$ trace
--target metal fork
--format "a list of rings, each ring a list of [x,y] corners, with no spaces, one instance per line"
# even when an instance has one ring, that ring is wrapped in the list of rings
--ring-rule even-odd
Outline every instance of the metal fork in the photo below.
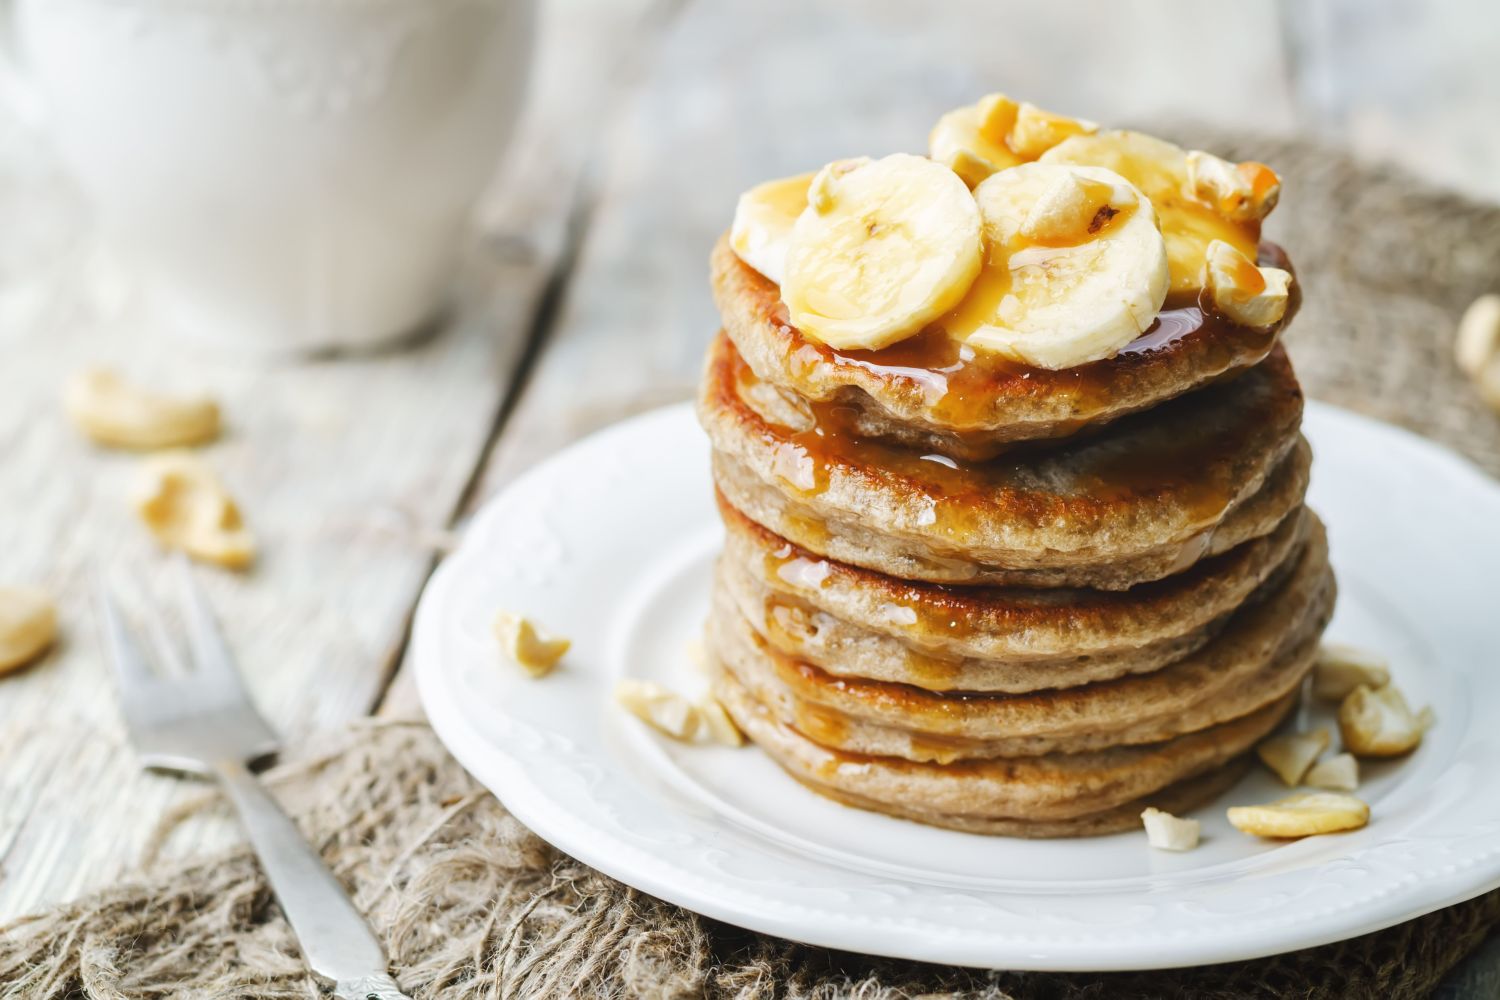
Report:
[[[342,1000],[409,1000],[391,977],[382,947],[331,872],[245,765],[276,750],[277,737],[250,700],[214,617],[183,558],[173,559],[192,669],[187,671],[168,638],[162,619],[149,600],[141,601],[141,614],[161,668],[175,668],[176,677],[153,672],[125,621],[102,572],[95,572],[97,606],[103,641],[116,676],[119,695],[130,736],[145,766],[217,778],[236,809],[267,877],[313,971],[335,981],[335,995]]]

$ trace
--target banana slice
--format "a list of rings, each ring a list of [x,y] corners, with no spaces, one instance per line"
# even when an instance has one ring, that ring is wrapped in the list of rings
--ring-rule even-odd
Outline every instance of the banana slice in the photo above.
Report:
[[[1168,284],[1167,252],[1150,202],[1122,176],[1103,168],[1031,163],[998,172],[974,191],[984,225],[986,264],[970,293],[943,325],[950,335],[971,345],[1032,366],[1058,370],[1111,356],[1152,324],[1165,298]]]
[[[1174,144],[1139,133],[1124,131],[1108,131],[1069,137],[1040,156],[1039,161],[1045,163],[1100,166],[1118,173],[1137,187],[1151,202],[1159,218],[1171,276],[1171,293],[1184,295],[1197,292],[1209,245],[1216,240],[1224,241],[1254,261],[1259,241],[1259,220],[1253,218],[1236,221],[1219,213],[1215,204],[1208,204],[1195,193],[1189,181],[1188,153]]]
[[[878,349],[913,335],[961,301],[981,266],[980,215],[973,196],[952,170],[923,157],[899,153],[875,161],[841,161],[822,168],[808,187],[809,205],[793,227],[781,292],[792,323],[808,336],[839,349]]]
[[[1097,124],[1048,112],[1028,103],[1018,103],[1000,93],[986,96],[976,103],[950,111],[942,116],[929,135],[929,154],[932,159],[948,166],[972,188],[997,171],[1034,159],[1069,136],[1097,131]]]
[[[991,174],[1024,161],[1008,146],[1007,139],[1017,117],[1018,104],[1002,94],[990,94],[974,104],[956,109],[941,116],[929,136],[929,154],[931,159],[949,166],[972,189]]]
[[[786,255],[793,227],[807,205],[808,188],[815,174],[808,173],[769,181],[751,188],[739,197],[731,228],[730,247],[742,261],[773,282],[780,284],[783,278]]]

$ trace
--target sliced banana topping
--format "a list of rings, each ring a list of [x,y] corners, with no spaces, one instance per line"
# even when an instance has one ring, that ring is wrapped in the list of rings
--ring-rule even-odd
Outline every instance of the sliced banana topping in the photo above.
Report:
[[[1366,803],[1349,795],[1320,791],[1296,794],[1269,804],[1228,808],[1227,812],[1230,823],[1240,830],[1255,836],[1277,838],[1292,838],[1357,829],[1367,825],[1370,810]]]
[[[981,261],[980,219],[974,198],[952,169],[922,157],[898,153],[875,161],[829,164],[814,177],[809,188],[809,205],[793,227],[781,291],[792,323],[808,336],[839,349],[878,349],[911,336],[959,303],[979,272]]]
[[[1193,196],[1225,218],[1237,222],[1258,222],[1264,219],[1279,201],[1280,178],[1270,167],[1257,162],[1232,163],[1206,152],[1196,150],[1187,152],[1185,161],[1188,187]]]
[[[1253,260],[1227,242],[1216,240],[1208,246],[1201,282],[1206,294],[1215,309],[1235,323],[1254,328],[1268,328],[1280,321],[1285,314],[1290,292],[1291,274],[1283,269],[1257,266]]]
[[[974,104],[953,110],[941,117],[929,136],[929,154],[932,159],[948,166],[973,188],[993,173],[1036,158],[1048,149],[1071,136],[1095,131],[1098,127],[1093,123],[1051,113],[1025,102],[1019,103],[999,93],[986,96]]]
[[[984,224],[986,264],[969,294],[944,324],[949,334],[975,347],[1033,366],[1059,370],[1112,356],[1151,325],[1166,298],[1169,277],[1165,249],[1152,207],[1137,189],[1118,174],[1104,168],[1032,163],[998,172],[974,190]]]
[[[1040,162],[1100,166],[1124,176],[1150,200],[1158,216],[1167,251],[1173,293],[1185,294],[1197,292],[1209,244],[1216,240],[1225,241],[1253,260],[1256,256],[1259,239],[1258,221],[1238,221],[1224,216],[1193,193],[1188,176],[1187,152],[1174,144],[1136,132],[1113,130],[1069,137],[1040,156]]]
[[[786,256],[793,227],[808,203],[808,189],[814,175],[809,173],[765,182],[743,193],[738,200],[730,234],[730,245],[737,256],[748,265],[770,280],[780,284],[783,278]]]
[[[950,111],[941,117],[929,135],[929,155],[933,160],[948,166],[972,188],[997,171],[1017,165],[1024,160],[1008,146],[1009,134],[1016,121],[1018,104],[1002,94],[990,94],[974,104]]]

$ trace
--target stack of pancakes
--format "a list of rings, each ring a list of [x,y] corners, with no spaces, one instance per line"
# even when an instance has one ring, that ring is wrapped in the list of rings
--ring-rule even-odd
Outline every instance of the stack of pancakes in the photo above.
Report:
[[[1303,504],[1311,454],[1300,432],[1302,393],[1277,337],[1295,308],[1271,330],[1244,329],[1192,306],[1165,310],[1142,338],[1111,358],[1055,372],[1006,363],[924,334],[880,351],[836,351],[789,326],[777,285],[746,265],[723,240],[713,254],[713,283],[725,330],[712,343],[698,409],[713,446],[713,471],[728,541],[717,568],[709,630],[718,697],[744,732],[797,780],[845,804],[966,831],[1023,836],[1086,835],[1137,827],[1143,807],[1186,810],[1232,785],[1254,745],[1291,712],[1332,608],[1335,591],[1322,524]],[[1260,263],[1288,267],[1278,248],[1263,243]]]

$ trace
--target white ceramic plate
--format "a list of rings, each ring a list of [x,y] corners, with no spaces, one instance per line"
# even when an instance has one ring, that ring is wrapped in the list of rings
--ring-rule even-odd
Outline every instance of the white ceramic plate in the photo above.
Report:
[[[1223,805],[1270,800],[1286,791],[1260,772],[1203,811],[1204,843],[1186,855],[1152,851],[1139,833],[1080,840],[1022,841],[944,831],[836,805],[800,787],[756,750],[677,745],[659,738],[614,706],[610,692],[621,676],[652,678],[686,689],[703,683],[686,653],[705,616],[711,564],[720,542],[704,439],[686,405],[652,412],[597,434],[537,467],[488,505],[430,585],[418,611],[413,645],[421,694],[432,723],[453,754],[521,820],[560,849],[641,890],[732,924],[819,945],[933,962],[1016,969],[1095,970],[1167,967],[1258,957],[1370,932],[1500,886],[1500,663],[1500,486],[1457,457],[1408,433],[1325,406],[1312,405],[1305,426],[1317,454],[1311,500],[1328,524],[1341,593],[1330,636],[1384,651],[1413,705],[1432,704],[1439,722],[1412,758],[1363,767],[1373,821],[1362,831],[1285,843],[1256,842],[1227,826]],[[501,660],[488,626],[497,608],[523,612],[575,641],[563,668],[538,683]]]

